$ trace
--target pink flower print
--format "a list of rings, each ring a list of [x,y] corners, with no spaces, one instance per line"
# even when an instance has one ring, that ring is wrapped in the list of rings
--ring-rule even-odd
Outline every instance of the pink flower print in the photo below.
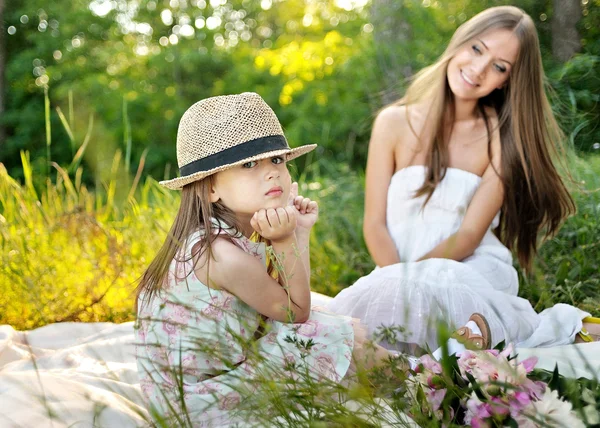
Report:
[[[180,309],[169,313],[164,318],[162,324],[163,330],[167,333],[168,339],[168,343],[172,345],[178,341],[181,334],[181,330],[186,328],[185,327],[189,318],[189,313],[185,312]]]
[[[243,237],[235,240],[235,242],[246,252],[253,256],[262,260],[263,258],[260,249],[263,244],[250,241],[249,239]]]
[[[220,321],[223,317],[225,312],[231,310],[232,302],[231,297],[228,297],[221,301],[220,302],[218,297],[213,297],[207,307],[202,309],[201,313],[204,317],[212,319],[216,321]]]
[[[235,392],[230,392],[224,396],[219,399],[219,410],[233,410],[240,404],[241,398],[239,394]]]
[[[136,333],[137,333],[137,340],[142,343],[145,343],[147,335],[147,331],[148,327],[146,321],[140,320],[138,326]]]
[[[188,261],[176,261],[175,264],[175,278],[174,278],[176,281],[185,279],[192,271],[193,270],[190,262]]]
[[[196,374],[196,372],[197,368],[198,368],[196,355],[192,354],[187,354],[182,357],[181,362],[183,368],[185,373],[189,373]]]
[[[174,324],[170,318],[165,318],[162,323],[162,327],[165,332],[166,332],[168,337],[169,337],[169,343],[172,343],[172,339],[177,335],[178,331],[178,327],[175,323]]]
[[[164,279],[162,284],[163,290],[170,290],[176,283],[176,279],[174,273],[169,270],[165,278]]]
[[[315,359],[315,367],[319,375],[327,378],[334,381],[337,381],[339,377],[335,369],[335,362],[332,354],[322,353]]]
[[[295,355],[289,352],[284,354],[284,359],[283,357],[284,363],[284,368],[287,370],[291,370],[295,367],[296,359]]]
[[[140,388],[143,395],[147,399],[152,395],[154,388],[154,383],[151,378],[145,377],[141,378],[140,379]]]
[[[213,394],[215,393],[219,390],[216,388],[211,384],[200,383],[192,389],[193,393],[198,394],[206,395],[207,394]]]
[[[187,324],[190,318],[190,310],[183,305],[178,303],[172,302],[168,302],[166,305],[167,315],[169,319],[175,323],[183,324]]]
[[[297,330],[297,334],[307,337],[313,337],[318,336],[320,328],[319,329],[319,324],[317,321],[308,319],[305,323],[300,324],[300,326]]]
[[[264,336],[263,340],[268,344],[276,344],[277,342],[277,333],[275,332],[271,332]]]

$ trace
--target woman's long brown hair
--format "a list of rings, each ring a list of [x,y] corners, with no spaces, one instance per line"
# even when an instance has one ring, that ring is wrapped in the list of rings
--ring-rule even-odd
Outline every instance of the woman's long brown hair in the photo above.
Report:
[[[234,234],[239,234],[241,229],[234,213],[219,202],[211,203],[210,198],[213,176],[183,186],[180,205],[177,215],[164,243],[147,269],[143,274],[136,290],[136,309],[140,297],[143,297],[143,304],[149,301],[164,287],[171,263],[175,258],[177,263],[184,263],[193,258],[199,257],[208,251],[207,264],[212,256],[211,244],[221,230],[214,232],[214,226],[210,219],[213,218],[219,221],[219,229],[223,223],[227,225],[233,230]],[[204,230],[200,245],[197,251],[186,258],[185,254],[180,251],[189,236],[199,230]]]
[[[479,100],[479,110],[485,121],[488,133],[488,152],[491,159],[491,123],[485,111],[485,107],[493,107],[497,113],[501,145],[501,177],[504,189],[504,198],[499,225],[495,232],[507,247],[516,252],[519,262],[525,270],[530,271],[533,258],[537,252],[539,234],[546,238],[554,235],[567,217],[575,212],[575,205],[553,162],[563,150],[564,137],[554,117],[545,92],[545,82],[538,37],[533,21],[523,10],[510,6],[488,8],[460,26],[454,34],[446,50],[437,62],[419,72],[409,86],[405,96],[394,105],[411,105],[427,102],[431,105],[426,122],[434,124],[431,130],[431,150],[428,156],[428,174],[422,187],[417,191],[417,195],[426,195],[428,201],[438,184],[444,177],[449,158],[447,145],[454,120],[453,95],[448,84],[446,74],[449,61],[465,45],[481,34],[494,29],[507,29],[513,31],[520,43],[519,53],[508,80],[504,87]]]

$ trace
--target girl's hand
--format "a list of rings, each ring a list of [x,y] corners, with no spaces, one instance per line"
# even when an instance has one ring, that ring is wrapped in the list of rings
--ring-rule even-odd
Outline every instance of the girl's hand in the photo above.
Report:
[[[274,242],[283,241],[294,236],[295,231],[298,223],[296,209],[292,206],[275,208],[261,209],[254,214],[251,220],[251,225],[260,235],[269,240]]]
[[[318,211],[319,211],[317,202],[298,195],[298,183],[294,182],[291,186],[290,192],[289,205],[293,206],[296,209],[298,218],[297,222],[298,228],[309,230],[316,222],[318,218]]]

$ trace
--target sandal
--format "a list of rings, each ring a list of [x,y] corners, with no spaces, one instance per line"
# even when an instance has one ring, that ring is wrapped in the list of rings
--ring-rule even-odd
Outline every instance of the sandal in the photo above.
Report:
[[[468,350],[480,350],[489,349],[491,344],[491,331],[488,323],[485,317],[478,313],[474,313],[469,319],[469,321],[473,321],[478,327],[481,332],[481,335],[473,333],[469,327],[464,326],[455,331],[452,337],[465,346]]]
[[[593,342],[597,340],[599,340],[598,339],[597,335],[593,335],[584,327],[582,327],[581,331],[577,333],[578,338],[583,342]],[[596,324],[600,324],[600,318],[592,317],[587,317],[583,319],[583,323]]]

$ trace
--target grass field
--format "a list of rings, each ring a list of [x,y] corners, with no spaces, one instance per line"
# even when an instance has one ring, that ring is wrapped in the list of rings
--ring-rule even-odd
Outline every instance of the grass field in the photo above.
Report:
[[[103,321],[122,322],[133,318],[133,290],[139,277],[163,241],[178,206],[178,193],[164,190],[150,177],[139,183],[139,176],[130,178],[125,173],[121,155],[116,153],[110,173],[96,191],[89,191],[81,181],[81,167],[73,174],[55,164],[48,179],[32,170],[26,153],[22,155],[25,183],[15,182],[0,163],[0,237],[2,246],[0,280],[0,324],[10,324],[20,329],[29,329],[60,321]],[[534,275],[522,279],[521,294],[532,302],[538,311],[558,302],[572,303],[595,314],[600,315],[600,227],[598,221],[600,210],[600,186],[600,157],[573,158],[570,165],[579,187],[573,186],[579,212],[567,221],[558,236],[544,244],[537,260]],[[317,160],[298,178],[301,192],[319,202],[321,214],[311,238],[312,289],[331,296],[374,268],[362,239],[363,171],[352,171],[343,165]]]

